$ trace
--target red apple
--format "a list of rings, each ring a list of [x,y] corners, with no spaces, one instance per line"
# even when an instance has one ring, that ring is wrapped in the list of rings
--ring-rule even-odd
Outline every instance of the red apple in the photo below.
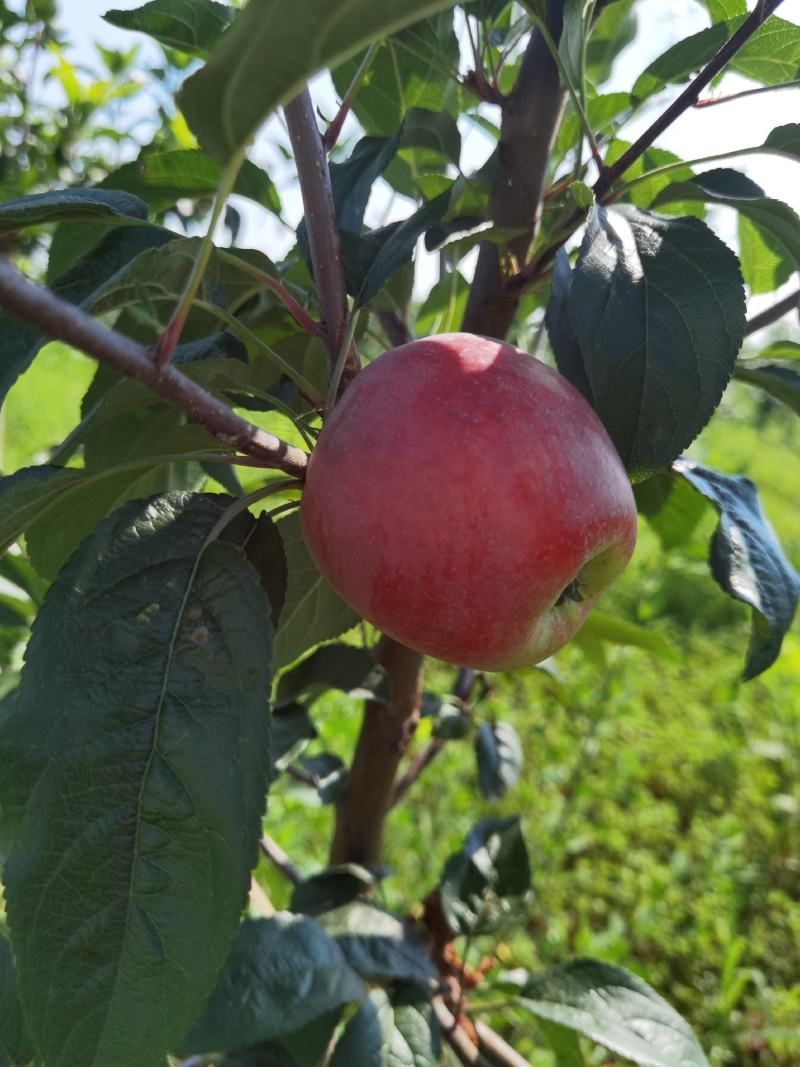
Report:
[[[402,643],[438,659],[485,670],[517,668],[542,661],[570,640],[600,596],[625,568],[636,541],[636,509],[629,481],[614,446],[590,405],[563,377],[536,359],[503,342],[456,332],[413,342],[384,353],[357,375],[327,420],[309,462],[301,512],[302,530],[310,553],[333,588],[369,622]]]

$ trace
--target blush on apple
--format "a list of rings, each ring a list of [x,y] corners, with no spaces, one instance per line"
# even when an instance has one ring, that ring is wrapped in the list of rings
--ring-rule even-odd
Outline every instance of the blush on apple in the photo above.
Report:
[[[363,617],[396,640],[438,659],[485,670],[510,669],[540,662],[570,640],[600,596],[626,567],[636,539],[636,508],[629,481],[614,446],[590,405],[564,378],[534,358],[505,343],[457,332],[416,341],[386,352],[359,373],[325,423],[309,463],[300,514],[307,547],[327,580]]]

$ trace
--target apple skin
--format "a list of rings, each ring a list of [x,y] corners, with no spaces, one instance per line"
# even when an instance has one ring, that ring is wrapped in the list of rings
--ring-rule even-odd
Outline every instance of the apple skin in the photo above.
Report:
[[[306,544],[319,569],[339,595],[371,623],[401,643],[440,660],[484,670],[512,669],[541,662],[571,639],[601,595],[623,571],[633,551],[637,529],[635,500],[623,465],[601,422],[585,399],[558,373],[508,344],[474,335],[454,333],[419,340],[385,352],[358,374],[328,418],[310,458],[301,508],[301,525]]]

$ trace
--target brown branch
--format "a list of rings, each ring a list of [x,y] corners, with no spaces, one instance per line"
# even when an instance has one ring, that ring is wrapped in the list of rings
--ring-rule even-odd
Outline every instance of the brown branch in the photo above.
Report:
[[[754,9],[748,17],[687,87],[672,103],[628,149],[617,161],[603,171],[593,187],[596,196],[599,200],[610,190],[614,183],[654,142],[674,121],[697,101],[700,93],[723,69],[740,49],[779,6],[783,0],[758,0]]]
[[[268,835],[264,833],[260,841],[260,850],[267,860],[289,881],[294,885],[298,885],[303,881],[303,877],[298,868],[294,865],[281,847]]]
[[[202,425],[219,441],[262,461],[262,466],[278,468],[297,478],[303,479],[307,463],[306,453],[249,423],[220,401],[172,366],[158,367],[143,346],[95,321],[79,308],[61,299],[46,289],[33,285],[19,274],[4,260],[0,259],[0,305],[13,317],[39,330],[52,339],[63,341],[123,374],[143,383],[185,414],[190,421]]]
[[[380,323],[391,345],[395,347],[411,342],[413,338],[407,324],[397,312],[389,310],[378,310],[377,315]]]
[[[774,305],[748,319],[745,330],[745,336],[750,335],[772,324],[793,310],[800,309],[800,288]]]
[[[479,1047],[489,1060],[493,1067],[530,1067],[529,1062],[517,1052],[491,1028],[480,1020],[474,1023],[480,1042]]]
[[[515,86],[503,104],[499,153],[505,177],[493,186],[490,197],[490,215],[496,226],[523,232],[509,242],[506,251],[509,262],[524,263],[540,217],[549,155],[566,97],[561,88],[558,69],[541,34],[534,29],[527,45]],[[464,331],[504,338],[513,322],[521,295],[504,284],[509,271],[502,268],[499,249],[493,242],[482,242],[462,326]],[[548,22],[557,30],[563,4],[560,0],[548,2]]]
[[[307,87],[287,104],[284,110],[296,165],[304,207],[304,215],[316,288],[327,345],[330,370],[334,369],[346,336],[348,311],[344,274],[341,259],[340,241],[326,152],[317,124],[312,100]]]
[[[346,789],[337,802],[335,832],[330,855],[330,864],[357,863],[370,867],[380,860],[382,832],[397,769],[416,728],[419,714],[419,689],[423,656],[384,635],[377,644],[377,659],[386,672],[391,696],[389,706],[373,700],[367,702]]]
[[[492,1063],[485,1058],[466,1032],[459,1026],[456,1019],[446,1005],[441,996],[435,996],[432,1002],[433,1009],[438,1021],[445,1039],[459,1061],[465,1067],[493,1067]]]

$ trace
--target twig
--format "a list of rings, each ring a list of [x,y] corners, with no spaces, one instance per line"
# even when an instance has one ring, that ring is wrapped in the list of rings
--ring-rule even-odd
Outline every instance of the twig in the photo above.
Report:
[[[323,145],[326,152],[330,152],[337,142],[343,124],[347,115],[351,109],[358,92],[379,48],[382,42],[378,41],[373,43],[368,49],[351,82],[342,100],[336,115],[327,128],[323,137]]]
[[[678,117],[694,104],[700,93],[727,64],[756,31],[779,6],[783,0],[759,0],[754,9],[748,17],[687,87],[633,144],[623,154],[618,160],[603,171],[594,186],[595,195],[599,200],[611,189],[614,183]]]
[[[272,292],[283,304],[300,327],[306,332],[314,336],[323,337],[323,331],[319,323],[315,322],[305,310],[279,281],[246,261],[227,251],[218,248],[217,254],[220,259],[230,264],[233,268],[250,277]]]
[[[438,1021],[445,1039],[463,1067],[494,1067],[491,1063],[483,1056],[477,1046],[472,1042],[467,1034],[458,1024],[456,1019],[446,1005],[441,996],[435,996],[432,1002],[433,1009]]]
[[[702,109],[733,101],[751,96],[783,89],[800,87],[800,78],[775,85],[767,85],[739,91],[721,96],[698,99],[694,102],[693,107]]]
[[[412,761],[402,776],[396,780],[388,807],[393,808],[404,796],[427,767],[435,758],[446,744],[446,739],[434,737]],[[475,671],[465,668],[461,668],[454,689],[454,694],[460,701],[468,701],[476,680]]]
[[[98,323],[78,308],[43,288],[33,285],[16,272],[5,260],[0,259],[0,303],[10,315],[41,331],[50,338],[63,341],[122,373],[145,384],[185,414],[189,421],[203,425],[215,438],[226,445],[263,461],[264,466],[278,468],[297,478],[303,479],[307,463],[306,453],[248,422],[170,364],[163,368],[156,366],[145,348],[129,338]]]
[[[228,198],[234,186],[245,157],[246,149],[244,146],[230,159],[223,169],[215,196],[207,231],[201,243],[179,301],[168,324],[153,347],[153,358],[160,367],[165,366],[170,360],[192,308],[195,296],[200,286],[214,247],[213,242],[214,233]]]
[[[260,843],[260,850],[267,860],[289,881],[294,885],[300,884],[303,880],[302,874],[279,845],[269,835],[263,833]]]
[[[775,322],[791,311],[800,308],[800,288],[774,305],[748,319],[745,330],[745,336],[750,335]]]
[[[486,1055],[494,1067],[530,1067],[529,1062],[518,1053],[490,1027],[481,1021],[476,1021],[474,1025],[480,1041],[480,1048]]]
[[[330,370],[334,367],[346,335],[348,310],[338,228],[326,152],[317,125],[309,89],[304,89],[283,109],[295,159],[304,208],[304,214],[314,276],[326,339]]]

